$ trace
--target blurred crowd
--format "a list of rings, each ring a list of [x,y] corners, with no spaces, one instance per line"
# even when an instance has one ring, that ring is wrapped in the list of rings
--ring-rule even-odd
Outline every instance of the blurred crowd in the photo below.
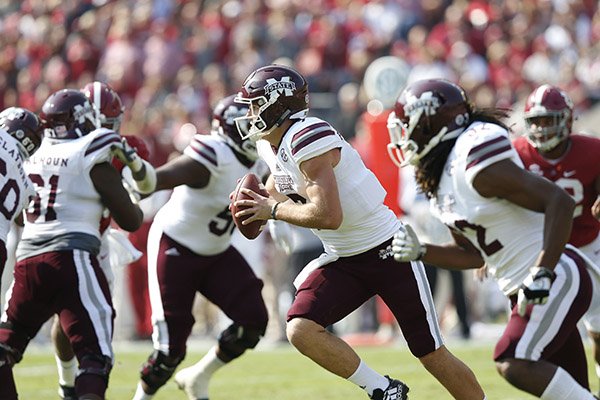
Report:
[[[480,107],[510,107],[522,100],[539,84],[550,83],[567,90],[576,103],[576,113],[584,112],[600,99],[600,13],[596,0],[548,0],[467,1],[459,0],[81,0],[0,0],[0,109],[16,105],[38,112],[50,93],[63,88],[81,88],[90,81],[100,80],[110,84],[119,94],[126,108],[121,133],[143,137],[151,152],[153,165],[162,165],[173,152],[181,151],[195,132],[209,132],[212,108],[219,99],[238,91],[244,77],[260,66],[274,62],[292,65],[308,79],[311,96],[312,113],[329,121],[349,140],[361,131],[361,117],[369,100],[362,84],[369,64],[381,57],[393,55],[407,64],[407,82],[427,77],[444,77],[460,83]],[[266,267],[265,274],[276,274],[273,300],[281,302],[277,285],[290,278],[278,275]],[[146,331],[138,329],[138,336],[149,335],[149,317],[145,314]]]
[[[17,104],[37,112],[49,93],[64,87],[79,88],[95,78],[107,82],[121,95],[127,110],[122,133],[142,135],[152,148],[156,165],[162,164],[170,152],[184,147],[191,134],[209,129],[211,108],[219,98],[237,91],[244,77],[259,66],[276,61],[293,64],[308,79],[315,112],[330,119],[348,139],[355,134],[355,124],[366,103],[361,85],[365,70],[373,60],[386,55],[397,56],[410,65],[409,81],[428,76],[446,77],[459,82],[478,105],[509,107],[541,83],[557,84],[567,90],[582,111],[600,97],[600,14],[596,0],[550,0],[467,1],[421,0],[197,0],[193,1],[177,0],[0,0],[0,109]]]

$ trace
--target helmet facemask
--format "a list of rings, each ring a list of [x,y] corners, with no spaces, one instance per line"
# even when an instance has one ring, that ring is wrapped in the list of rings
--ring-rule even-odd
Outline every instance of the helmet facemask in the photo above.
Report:
[[[233,150],[251,161],[255,161],[258,157],[256,146],[252,140],[246,138],[248,137],[249,121],[245,120],[236,121],[236,119],[245,117],[248,113],[248,107],[239,104],[235,102],[235,96],[233,95],[220,100],[213,110],[213,117],[211,129],[212,134],[222,137]]]
[[[253,141],[256,141],[269,134],[276,125],[269,126],[262,117],[262,115],[271,105],[275,103],[276,99],[270,102],[263,96],[252,98],[244,98],[238,94],[235,99],[235,102],[247,105],[249,110],[247,115],[235,118],[235,123],[242,139],[249,139]]]
[[[389,155],[394,163],[401,167],[408,165],[419,165],[423,159],[437,146],[442,142],[457,138],[469,125],[471,117],[471,107],[463,89],[449,81],[441,79],[415,81],[403,90],[395,105],[394,110],[388,118],[387,126],[390,137],[388,148]]]
[[[527,127],[527,138],[533,147],[543,152],[548,152],[554,149],[563,141],[568,137],[570,128],[568,122],[571,115],[568,111],[561,112],[545,112],[538,115],[531,113],[524,119]]]
[[[419,136],[427,136],[430,128],[428,112],[426,107],[420,107],[415,109],[410,113],[410,117],[407,124],[403,123],[402,120],[396,117],[395,113],[391,113],[389,117],[387,126],[391,142],[388,146],[388,152],[392,160],[397,166],[402,167],[409,165],[417,165],[421,159],[427,155],[430,151],[442,141],[452,139],[458,136],[464,129],[458,129],[452,132],[448,133],[448,128],[444,126],[427,142],[420,144]]]

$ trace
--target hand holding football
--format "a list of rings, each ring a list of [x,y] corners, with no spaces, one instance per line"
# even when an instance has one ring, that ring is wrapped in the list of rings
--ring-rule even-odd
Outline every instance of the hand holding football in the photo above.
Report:
[[[248,239],[255,239],[260,234],[262,225],[267,221],[263,220],[257,220],[247,225],[243,225],[242,222],[250,216],[248,215],[238,218],[234,215],[239,211],[248,207],[235,207],[235,201],[252,199],[250,196],[242,192],[241,189],[244,188],[251,190],[263,196],[269,197],[268,192],[260,186],[260,182],[257,176],[251,172],[242,177],[237,185],[231,200],[231,207],[230,209],[234,222],[241,233]]]

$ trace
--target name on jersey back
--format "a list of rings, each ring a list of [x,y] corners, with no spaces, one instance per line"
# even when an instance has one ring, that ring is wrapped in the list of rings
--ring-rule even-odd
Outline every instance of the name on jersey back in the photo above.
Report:
[[[37,157],[34,155],[27,161],[32,164],[41,164],[47,166],[67,167],[69,159],[60,157]]]

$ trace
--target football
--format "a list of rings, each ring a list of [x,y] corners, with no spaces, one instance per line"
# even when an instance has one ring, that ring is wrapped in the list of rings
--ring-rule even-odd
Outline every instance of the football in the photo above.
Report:
[[[251,197],[241,192],[241,188],[246,188],[251,190],[264,196],[268,196],[268,192],[261,187],[260,181],[256,175],[252,173],[249,173],[242,177],[235,188],[234,195],[231,201],[231,212],[234,222],[241,233],[248,239],[255,239],[261,232],[261,227],[266,221],[262,220],[258,220],[246,225],[242,225],[242,221],[248,218],[248,215],[237,219],[234,215],[238,212],[246,207],[237,207],[233,204],[239,200],[251,199]]]

